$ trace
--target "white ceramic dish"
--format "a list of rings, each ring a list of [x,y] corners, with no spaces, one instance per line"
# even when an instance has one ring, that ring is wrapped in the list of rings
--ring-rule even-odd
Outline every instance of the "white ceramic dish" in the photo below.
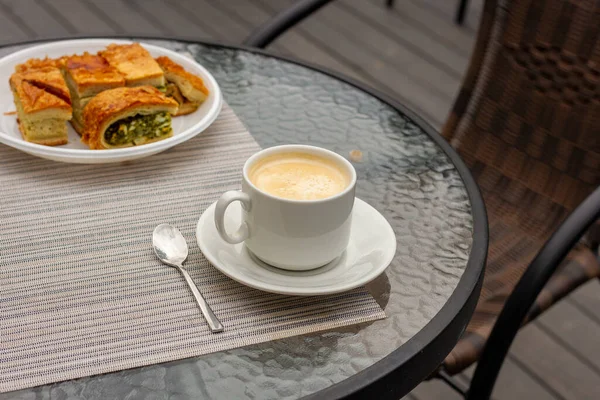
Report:
[[[204,130],[217,118],[223,103],[221,91],[214,77],[203,67],[188,57],[158,46],[141,43],[153,57],[164,55],[183,66],[186,70],[201,77],[210,93],[206,101],[194,113],[174,118],[172,124],[174,133],[172,137],[158,142],[128,148],[105,150],[91,150],[81,142],[79,136],[68,123],[69,144],[59,146],[44,146],[24,141],[18,128],[16,115],[5,115],[5,113],[15,110],[12,93],[8,82],[16,64],[22,63],[31,58],[57,57],[73,54],[80,54],[86,51],[94,53],[102,49],[111,43],[131,43],[130,41],[111,39],[82,39],[53,42],[25,49],[0,59],[0,142],[35,156],[63,162],[76,163],[107,163],[127,161],[155,154],[188,140]]]
[[[340,258],[323,267],[307,271],[292,271],[275,268],[263,263],[252,255],[242,243],[233,245],[226,242],[219,236],[214,223],[215,202],[203,213],[198,222],[196,230],[197,243],[208,261],[225,275],[245,285],[264,291],[288,295],[308,296],[332,294],[346,291],[364,285],[383,273],[395,255],[396,249],[396,240],[394,232],[387,221],[379,212],[362,200],[355,198],[349,246]],[[230,205],[225,216],[225,226],[227,230],[233,230],[239,226],[241,217],[240,202],[235,202]]]

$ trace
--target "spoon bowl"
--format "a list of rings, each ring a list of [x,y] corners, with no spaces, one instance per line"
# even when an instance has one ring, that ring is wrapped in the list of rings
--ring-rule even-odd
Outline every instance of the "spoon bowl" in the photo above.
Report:
[[[154,251],[158,258],[164,263],[173,267],[180,267],[187,258],[188,254],[188,248],[186,240],[178,229],[168,224],[161,224],[154,229],[153,236],[153,245]]]

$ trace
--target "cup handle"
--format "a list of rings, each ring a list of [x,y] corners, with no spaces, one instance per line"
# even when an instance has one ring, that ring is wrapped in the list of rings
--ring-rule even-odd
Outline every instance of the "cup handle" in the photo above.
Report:
[[[235,191],[229,191],[224,193],[217,202],[215,208],[214,217],[216,228],[222,239],[231,244],[241,243],[249,237],[249,228],[247,223],[243,220],[237,231],[232,234],[226,232],[224,224],[224,215],[227,208],[232,201],[240,201],[245,209],[249,210],[251,205],[249,196],[245,192],[233,190]]]

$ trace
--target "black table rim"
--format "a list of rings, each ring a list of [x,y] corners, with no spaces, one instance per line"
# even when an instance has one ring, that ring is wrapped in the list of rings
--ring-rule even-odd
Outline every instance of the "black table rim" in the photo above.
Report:
[[[323,399],[331,400],[372,398],[381,399],[397,399],[405,395],[429,376],[441,363],[457,342],[467,325],[474,311],[482,285],[488,246],[488,224],[485,206],[478,186],[471,173],[458,154],[442,136],[427,122],[409,108],[376,89],[333,70],[291,57],[274,54],[266,50],[226,42],[177,36],[160,37],[152,35],[134,34],[108,35],[71,35],[1,44],[1,48],[54,41],[99,38],[163,40],[241,50],[275,58],[305,67],[330,76],[355,87],[371,95],[405,115],[422,129],[444,152],[455,166],[465,186],[471,203],[473,219],[473,242],[466,268],[451,296],[437,314],[419,331],[413,337],[379,361],[350,377],[318,392],[305,396],[304,400]]]

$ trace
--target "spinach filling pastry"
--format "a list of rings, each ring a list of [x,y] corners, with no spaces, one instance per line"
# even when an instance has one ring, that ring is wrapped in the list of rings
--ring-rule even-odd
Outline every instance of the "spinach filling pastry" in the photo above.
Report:
[[[146,143],[148,140],[155,139],[171,136],[172,132],[171,125],[171,114],[164,112],[147,115],[138,114],[118,121],[110,125],[104,134],[104,141],[112,146],[121,146],[129,143],[140,144]]]
[[[83,111],[83,117],[85,124],[85,130],[82,140],[92,149],[106,149],[136,146],[161,140],[172,136],[171,115],[177,113],[178,103],[154,87],[150,86],[141,86],[137,87],[123,87],[104,91],[92,98],[85,107]]]

